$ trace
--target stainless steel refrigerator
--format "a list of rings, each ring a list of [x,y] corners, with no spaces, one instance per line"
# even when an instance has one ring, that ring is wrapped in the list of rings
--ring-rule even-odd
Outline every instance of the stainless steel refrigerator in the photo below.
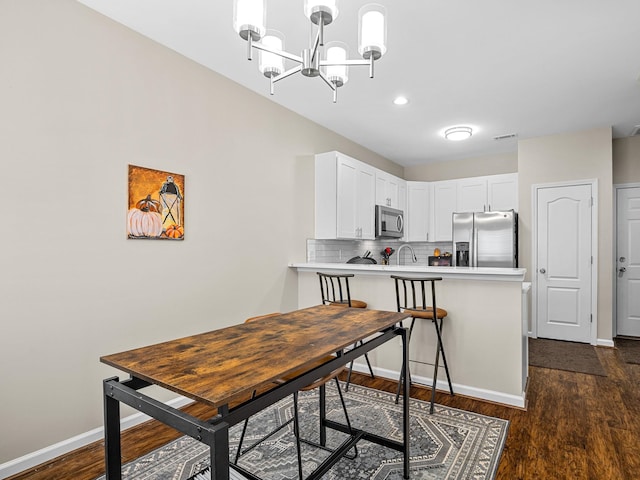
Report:
[[[517,213],[513,210],[503,211],[477,212],[467,213],[453,213],[453,266],[490,267],[516,268],[518,264],[518,253],[517,248],[518,242]]]

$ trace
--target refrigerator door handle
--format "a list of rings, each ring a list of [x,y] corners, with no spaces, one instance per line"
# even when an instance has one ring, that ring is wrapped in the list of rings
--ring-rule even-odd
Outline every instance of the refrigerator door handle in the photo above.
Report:
[[[471,260],[469,264],[473,267],[477,267],[478,263],[478,258],[477,260],[478,252],[478,246],[477,248],[478,240],[478,232],[475,226],[475,220],[474,224],[471,237],[471,244],[470,248],[471,252]]]

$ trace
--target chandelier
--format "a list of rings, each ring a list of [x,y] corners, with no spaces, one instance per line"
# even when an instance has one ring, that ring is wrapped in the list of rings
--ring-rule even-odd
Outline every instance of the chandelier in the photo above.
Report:
[[[359,11],[359,40],[358,51],[363,58],[351,60],[347,58],[347,47],[343,42],[334,41],[324,44],[324,30],[338,15],[337,0],[304,0],[304,14],[310,20],[315,39],[309,48],[303,49],[300,56],[286,52],[284,48],[284,36],[279,32],[266,29],[266,0],[234,0],[234,29],[247,43],[247,58],[251,61],[254,48],[260,51],[258,68],[270,81],[270,94],[274,95],[274,84],[298,72],[307,77],[319,77],[333,90],[333,102],[337,102],[337,90],[348,82],[348,66],[369,66],[369,78],[374,78],[374,62],[382,57],[386,51],[386,12],[383,6],[375,4],[364,5]],[[285,59],[295,62],[296,66],[285,71]]]

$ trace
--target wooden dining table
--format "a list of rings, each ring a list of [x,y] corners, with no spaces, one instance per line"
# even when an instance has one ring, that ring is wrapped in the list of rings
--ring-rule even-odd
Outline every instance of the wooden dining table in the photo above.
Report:
[[[104,380],[105,455],[107,480],[121,480],[120,403],[128,405],[209,446],[211,459],[211,479],[229,480],[229,468],[239,468],[229,462],[229,428],[388,341],[398,337],[402,338],[404,375],[408,379],[408,350],[407,331],[400,323],[408,315],[394,312],[320,305],[270,317],[258,322],[250,322],[101,357],[100,361],[130,375],[124,381],[115,376]],[[320,442],[326,441],[326,427],[348,433],[349,438],[308,477],[312,480],[320,477],[362,438],[402,452],[404,456],[404,478],[409,479],[409,383],[404,381],[403,410],[403,441],[394,441],[371,432],[353,429],[326,418],[323,388],[320,400]],[[139,390],[153,384],[194,400],[217,408],[217,415],[208,420],[201,420],[151,397]],[[318,365],[318,360],[331,355],[334,359]],[[240,471],[249,478],[259,478],[249,472]],[[277,379],[290,378],[286,383],[278,383]]]

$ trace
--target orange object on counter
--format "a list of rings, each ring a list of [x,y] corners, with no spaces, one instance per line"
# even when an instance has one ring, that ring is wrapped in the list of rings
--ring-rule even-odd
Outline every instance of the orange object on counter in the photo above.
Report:
[[[441,253],[439,248],[435,248],[434,251],[434,256],[440,256]]]

